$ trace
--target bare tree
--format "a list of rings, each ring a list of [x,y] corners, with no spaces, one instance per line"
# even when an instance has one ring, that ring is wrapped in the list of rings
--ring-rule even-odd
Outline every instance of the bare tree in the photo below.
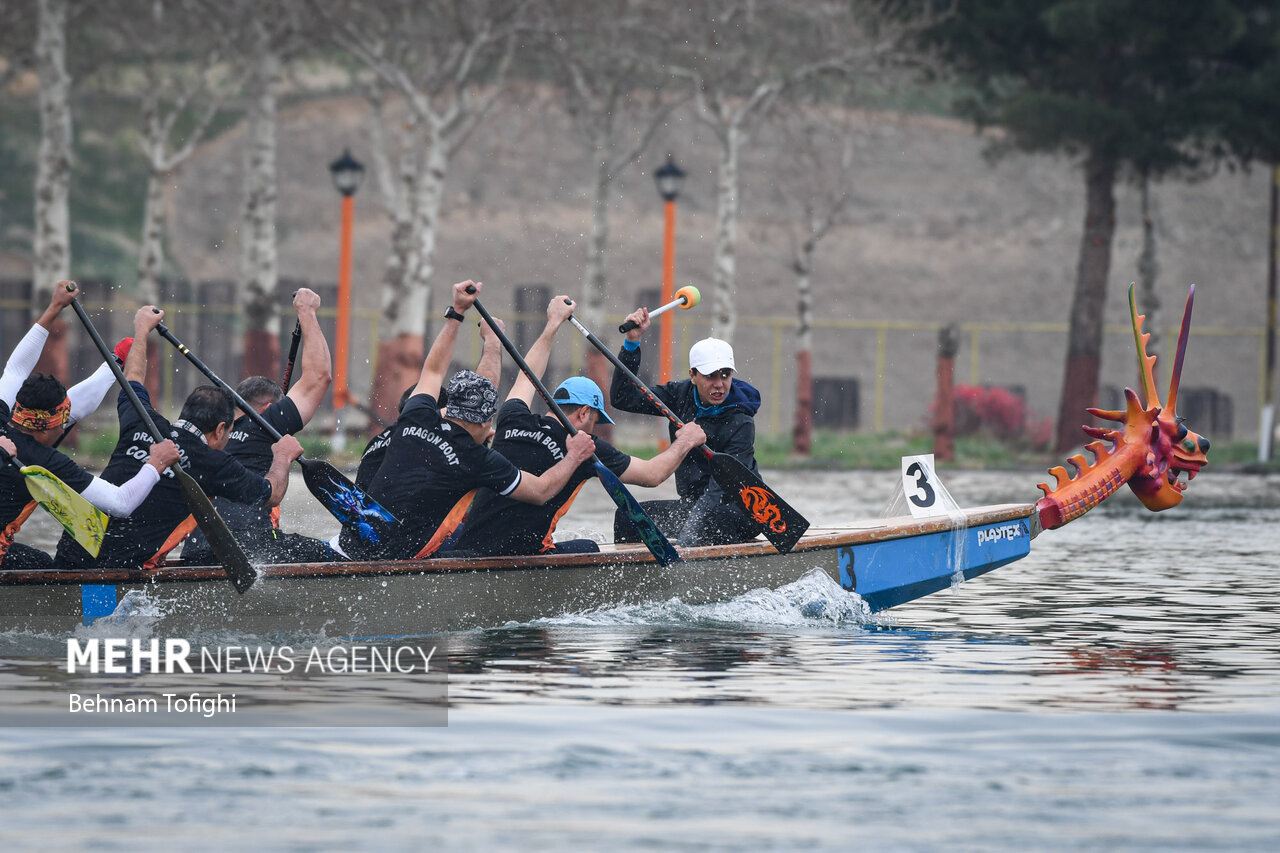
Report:
[[[543,14],[537,21],[538,47],[552,59],[561,87],[561,103],[570,119],[574,138],[587,153],[593,173],[591,226],[587,246],[581,312],[584,322],[594,329],[602,321],[603,304],[608,282],[607,257],[610,231],[609,216],[611,189],[618,174],[638,160],[673,111],[688,95],[673,93],[669,77],[655,72],[654,46],[644,44],[648,27],[644,15],[648,5],[636,0],[561,0],[541,6]],[[587,373],[603,388],[608,388],[609,361],[593,349],[587,352]]]
[[[137,294],[142,303],[155,303],[160,299],[159,282],[164,264],[165,211],[163,201],[164,188],[199,145],[230,94],[238,87],[244,75],[229,70],[225,62],[227,34],[220,32],[220,20],[202,15],[202,5],[192,0],[166,4],[140,4],[135,0],[122,0],[110,22],[124,42],[117,74],[128,78],[118,86],[139,99],[141,123],[139,145],[147,164],[147,185],[139,250]]]
[[[736,328],[736,310],[732,297],[736,282],[736,251],[740,184],[739,167],[742,148],[779,100],[802,84],[815,85],[827,75],[856,75],[916,56],[906,39],[946,12],[946,4],[895,0],[846,0],[842,2],[795,3],[784,0],[722,0],[712,3],[695,3],[663,15],[684,49],[671,62],[668,70],[692,84],[699,119],[712,131],[718,143],[716,237],[713,277],[713,334],[731,340]]]
[[[526,0],[478,0],[471,2],[396,0],[374,4],[313,2],[308,6],[327,37],[362,63],[378,81],[370,90],[380,118],[387,117],[388,93],[396,92],[409,115],[400,134],[388,134],[385,125],[377,132],[384,143],[398,144],[398,153],[385,152],[374,157],[374,168],[385,176],[393,159],[398,170],[394,181],[380,176],[379,185],[395,222],[392,251],[385,267],[376,374],[370,404],[379,415],[393,417],[400,391],[415,380],[420,370],[431,302],[429,284],[432,275],[436,235],[450,159],[486,114],[499,93],[515,51]]]
[[[796,406],[793,433],[793,453],[807,457],[811,449],[814,402],[812,362],[813,330],[812,278],[815,254],[821,241],[839,227],[848,223],[854,188],[856,145],[859,139],[854,112],[841,102],[818,104],[795,103],[778,110],[771,125],[781,136],[779,148],[788,154],[778,162],[769,182],[776,197],[768,209],[779,212],[774,230],[785,233],[786,251],[779,257],[794,277],[796,292]]]
[[[55,283],[70,276],[70,232],[69,193],[73,154],[73,127],[71,103],[71,79],[66,60],[68,5],[66,0],[37,0],[38,22],[35,56],[39,85],[40,138],[35,187],[35,230],[33,252],[33,310],[48,304]],[[38,368],[65,378],[68,368],[65,321],[60,318],[51,331],[51,343],[46,346]]]

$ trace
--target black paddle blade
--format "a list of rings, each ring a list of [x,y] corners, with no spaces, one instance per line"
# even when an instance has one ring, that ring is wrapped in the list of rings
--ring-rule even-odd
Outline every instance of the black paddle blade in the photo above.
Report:
[[[301,457],[297,460],[301,467],[305,484],[309,490],[335,518],[345,525],[350,525],[362,541],[371,544],[380,544],[399,522],[397,518],[356,485],[328,462]]]
[[[748,513],[761,526],[761,531],[779,552],[785,553],[791,550],[810,525],[806,519],[784,501],[753,472],[735,457],[721,453],[713,453],[710,460],[711,475],[727,494],[735,496]]]
[[[624,513],[634,529],[660,564],[666,566],[681,559],[679,554],[640,505],[614,473],[597,460],[594,465],[603,486],[617,505]]]
[[[238,592],[244,594],[257,580],[257,573],[245,553],[196,480],[182,468],[174,466],[169,469],[174,471],[189,508],[201,531]]]

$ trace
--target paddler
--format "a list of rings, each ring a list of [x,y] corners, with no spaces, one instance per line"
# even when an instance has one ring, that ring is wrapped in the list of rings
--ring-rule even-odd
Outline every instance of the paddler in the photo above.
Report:
[[[54,321],[79,293],[75,282],[59,281],[53,289],[51,302],[11,355],[0,378],[0,429],[8,437],[0,446],[23,464],[43,467],[103,512],[118,517],[130,515],[147,497],[165,469],[178,460],[178,449],[172,441],[165,441],[151,448],[131,477],[118,485],[93,475],[54,448],[73,422],[96,410],[115,378],[106,364],[85,381],[67,390],[57,378],[43,373],[30,374],[40,356]],[[0,568],[44,570],[55,566],[52,556],[13,539],[35,506],[19,471],[7,464],[0,468]]]
[[[369,440],[360,458],[355,481],[358,486],[367,491],[381,466],[395,428],[393,423]],[[480,323],[480,331],[483,343],[482,354],[475,370],[477,375],[487,378],[496,387],[500,378],[502,346],[487,324]],[[416,384],[404,390],[398,402],[397,417],[403,410],[405,405],[416,389]],[[438,407],[442,410],[447,409],[448,397],[446,389],[442,385],[437,396]]]
[[[727,341],[707,337],[695,343],[689,351],[689,378],[651,386],[651,390],[683,423],[696,422],[706,431],[706,446],[714,452],[732,455],[753,472],[759,472],[754,453],[755,427],[754,417],[761,405],[760,391],[736,376],[733,349]],[[736,543],[755,539],[759,528],[735,497],[725,493],[712,477],[704,453],[689,455],[676,471],[677,500],[648,501],[641,504],[665,535],[677,537],[681,546]],[[620,370],[614,370],[610,391],[612,405],[620,411],[662,416],[658,410]],[[640,339],[650,324],[648,309],[641,307],[627,316],[637,326],[628,331],[618,358],[633,373],[638,372],[641,359]],[[618,512],[614,523],[615,541],[636,541],[629,522]],[[673,423],[668,429],[673,440],[676,434]]]
[[[122,371],[161,432],[175,440],[189,473],[210,497],[221,496],[267,509],[278,504],[287,490],[290,465],[303,451],[295,437],[286,435],[272,446],[272,462],[265,476],[252,472],[224,451],[236,416],[233,401],[227,393],[213,385],[198,386],[186,399],[179,418],[171,424],[152,409],[144,383],[147,370],[147,336],[163,319],[165,313],[148,304],[135,313],[133,340]],[[58,567],[154,567],[162,564],[171,550],[179,545],[196,526],[174,476],[170,473],[163,477],[137,511],[130,518],[110,520],[99,556],[95,562],[68,534],[61,537],[56,558]],[[121,483],[135,476],[152,445],[152,435],[122,390],[118,396],[119,438],[102,478]]]
[[[301,431],[315,414],[329,389],[332,379],[332,362],[329,347],[318,322],[317,311],[321,303],[320,295],[307,288],[301,288],[294,294],[293,303],[301,333],[301,373],[286,394],[275,380],[262,376],[249,377],[239,383],[235,391],[281,435],[293,435]],[[221,496],[213,499],[214,506],[252,561],[258,563],[324,562],[340,558],[324,540],[279,530],[279,505],[269,509]],[[269,471],[274,460],[271,436],[246,415],[241,415],[233,424],[224,450],[254,474],[264,475]],[[187,540],[182,555],[187,564],[205,565],[217,561],[202,532],[197,528]]]

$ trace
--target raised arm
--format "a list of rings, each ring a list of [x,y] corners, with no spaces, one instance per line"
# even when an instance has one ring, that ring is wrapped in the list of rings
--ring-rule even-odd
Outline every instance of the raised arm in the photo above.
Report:
[[[461,324],[460,320],[446,319],[433,342],[425,360],[414,394],[426,394],[436,396],[443,384],[453,353],[459,328]],[[462,316],[472,305],[483,287],[481,283],[468,280],[454,285],[452,291],[452,310]],[[474,288],[475,293],[467,293],[468,286]]]
[[[561,325],[573,314],[576,304],[565,295],[558,295],[551,300],[547,309],[547,321],[542,332],[525,355],[525,360],[532,372],[540,378],[545,373],[554,339]],[[531,407],[536,388],[526,375],[521,370],[506,400],[522,400],[526,405]]]
[[[563,489],[576,469],[594,454],[594,441],[590,435],[579,432],[567,439],[566,456],[541,475],[535,475],[523,470],[519,486],[508,496],[516,500],[536,505],[543,505]]]
[[[152,305],[144,305],[135,312],[134,323],[134,338],[124,365],[123,372],[127,381],[141,383],[145,382],[147,370],[147,341],[149,333],[158,326],[164,317],[164,312]]]
[[[648,460],[632,457],[632,461],[620,478],[623,483],[645,487],[655,487],[669,478],[691,450],[705,443],[706,437],[702,428],[697,424],[691,422],[684,425],[677,431],[675,440],[666,449],[656,456]]]
[[[487,323],[479,322],[479,327],[483,345],[482,354],[475,371],[479,375],[490,380],[496,389],[500,386],[501,374],[501,358],[503,350],[500,340]],[[502,320],[495,318],[495,322],[501,330],[505,331],[505,325]]]
[[[51,328],[60,313],[78,293],[77,286],[74,282],[64,280],[57,283],[53,289],[50,304],[13,350],[0,377],[0,398],[12,408],[19,389],[29,376],[39,359]]]
[[[287,395],[298,409],[302,421],[305,425],[314,415],[328,390],[332,380],[332,361],[329,346],[320,328],[316,313],[321,301],[319,295],[307,288],[301,288],[294,295],[293,303],[301,330],[301,343],[302,349],[301,374],[295,384],[288,390]]]

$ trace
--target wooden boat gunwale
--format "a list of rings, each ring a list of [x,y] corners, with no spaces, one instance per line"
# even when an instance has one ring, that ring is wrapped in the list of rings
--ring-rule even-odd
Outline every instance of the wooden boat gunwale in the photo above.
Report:
[[[445,573],[527,571],[615,567],[630,564],[652,566],[656,561],[644,546],[604,544],[596,553],[485,557],[436,557],[418,560],[368,561],[259,565],[259,580],[287,580],[311,578],[344,578]],[[1031,518],[1036,511],[1032,504],[1002,504],[962,509],[963,522],[945,515],[925,518],[902,517],[862,520],[843,527],[811,528],[789,553],[796,555],[841,547],[898,539],[907,539],[955,529]],[[226,579],[222,567],[173,564],[157,568],[54,569],[50,571],[0,570],[0,586],[85,584],[130,584],[204,582]],[[762,538],[745,543],[680,548],[684,562],[753,558],[779,554],[772,544]],[[669,568],[679,571],[679,562]]]

